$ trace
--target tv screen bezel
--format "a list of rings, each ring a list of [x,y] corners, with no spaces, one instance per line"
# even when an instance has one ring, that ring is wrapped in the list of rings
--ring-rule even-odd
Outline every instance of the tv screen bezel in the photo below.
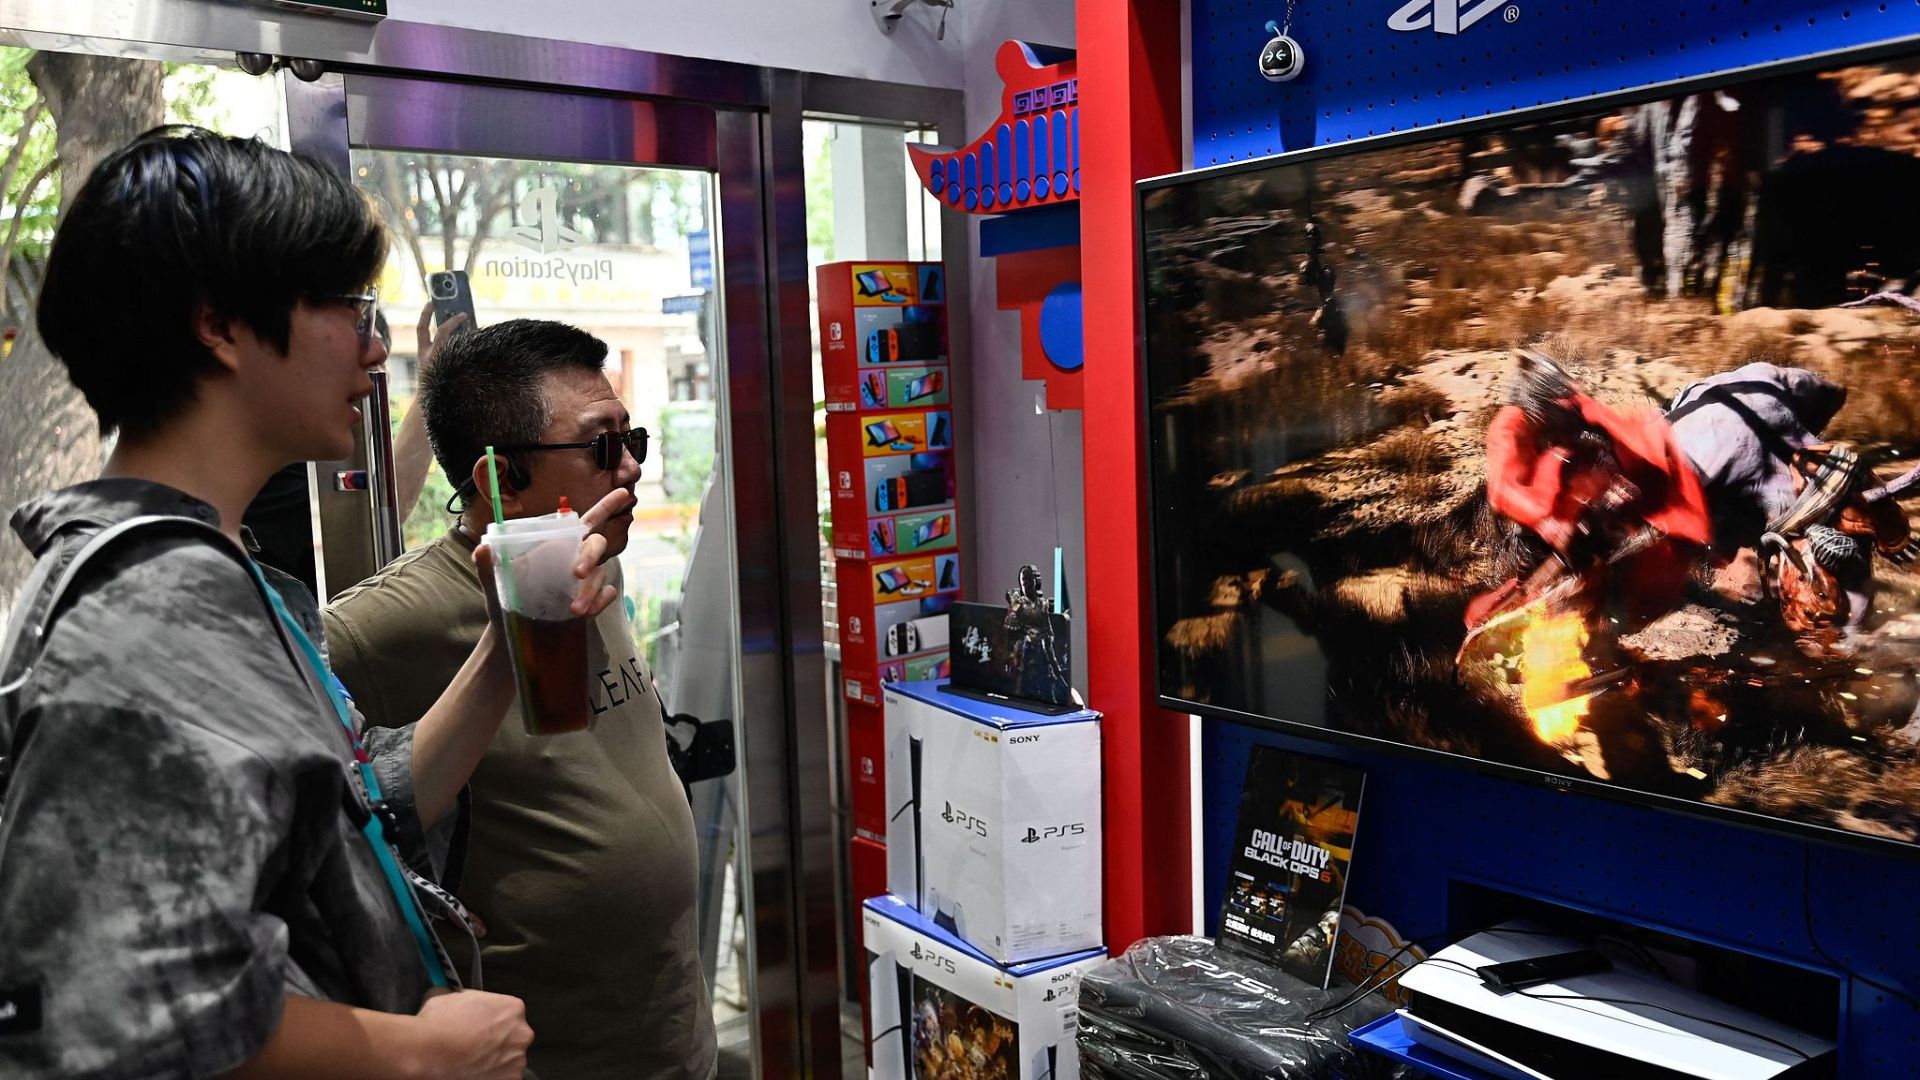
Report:
[[[1521,124],[1548,123],[1763,79],[1899,59],[1920,59],[1920,34],[1603,93],[1284,152],[1276,155],[1136,180],[1133,207],[1137,254],[1134,278],[1139,404],[1136,415],[1146,486],[1146,527],[1151,571],[1146,608],[1155,700],[1160,707],[1282,734],[1432,763],[1549,789],[1596,796],[1612,802],[1681,813],[1699,819],[1844,847],[1920,859],[1920,842],[1878,836],[1567,775],[1195,701],[1167,693],[1162,684],[1161,559],[1154,459],[1146,280],[1146,200],[1152,192],[1247,173],[1505,129]]]

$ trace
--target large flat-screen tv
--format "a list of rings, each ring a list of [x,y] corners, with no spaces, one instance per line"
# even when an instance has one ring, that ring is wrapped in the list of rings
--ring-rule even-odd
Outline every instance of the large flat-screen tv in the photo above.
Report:
[[[1341,740],[1372,740],[1503,773],[1807,834],[1920,849],[1920,272],[1920,46],[1906,43],[1145,181],[1138,192],[1157,659],[1161,701],[1172,707]]]

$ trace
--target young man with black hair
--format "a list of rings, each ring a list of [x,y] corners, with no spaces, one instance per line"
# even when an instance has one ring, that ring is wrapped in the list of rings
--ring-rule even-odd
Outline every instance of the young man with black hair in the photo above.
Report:
[[[491,622],[451,682],[408,728],[366,731],[325,668],[315,602],[296,583],[246,557],[240,518],[262,483],[292,461],[345,457],[384,347],[373,332],[377,299],[368,287],[386,257],[387,235],[368,204],[339,174],[261,144],[190,128],[160,128],[103,159],[69,208],[52,245],[37,315],[41,332],[116,443],[101,477],[28,502],[11,524],[42,563],[10,621],[15,628],[52,619],[45,636],[22,636],[0,676],[0,752],[7,756],[0,850],[0,1076],[424,1076],[520,1078],[531,1036],[518,1000],[457,987],[427,920],[457,912],[414,881],[500,721],[514,680]],[[596,616],[614,597],[599,566],[609,541],[594,534],[581,547],[574,611]],[[52,604],[61,572],[103,531],[151,514],[189,520],[138,527],[102,550]],[[592,510],[596,521],[628,511],[631,496],[615,494]]]
[[[590,665],[580,691],[596,717],[589,731],[533,738],[515,718],[502,726],[473,776],[471,829],[459,893],[488,930],[480,943],[489,986],[523,998],[540,1039],[530,1054],[534,1070],[548,1079],[707,1078],[716,1069],[715,1036],[696,943],[696,844],[691,811],[668,759],[660,703],[623,609],[616,604],[601,615],[589,639]],[[469,554],[494,512],[483,449],[492,444],[502,455],[500,511],[508,519],[553,513],[562,502],[584,506],[637,483],[648,444],[603,374],[608,346],[582,330],[561,323],[520,319],[440,339],[415,402],[435,456],[466,502],[450,530],[334,600],[324,615],[337,669],[372,724],[405,724],[441,691],[487,625],[484,596]],[[613,551],[624,549],[631,516],[609,520],[605,532]]]

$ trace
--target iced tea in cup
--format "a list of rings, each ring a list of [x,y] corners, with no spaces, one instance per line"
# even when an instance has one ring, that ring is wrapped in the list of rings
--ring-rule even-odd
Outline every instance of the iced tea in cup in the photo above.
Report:
[[[497,589],[524,727],[528,735],[541,736],[588,730],[594,720],[585,689],[589,671],[587,632],[589,619],[575,615],[570,607],[579,583],[572,572],[587,532],[577,513],[564,508],[558,513],[489,524],[481,541],[491,549]]]

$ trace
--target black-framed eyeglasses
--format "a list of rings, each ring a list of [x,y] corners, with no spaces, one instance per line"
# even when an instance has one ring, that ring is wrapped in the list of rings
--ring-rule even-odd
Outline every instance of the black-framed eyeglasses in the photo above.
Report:
[[[368,347],[374,335],[379,307],[379,294],[377,288],[370,288],[366,292],[353,294],[335,293],[313,293],[315,299],[334,301],[353,305],[357,311],[355,329],[362,349]]]
[[[647,456],[649,435],[645,428],[636,427],[625,431],[599,433],[588,441],[550,444],[536,443],[497,447],[500,452],[510,452],[591,449],[597,467],[606,471],[613,471],[620,465],[623,450],[633,456],[637,464],[644,464]]]

